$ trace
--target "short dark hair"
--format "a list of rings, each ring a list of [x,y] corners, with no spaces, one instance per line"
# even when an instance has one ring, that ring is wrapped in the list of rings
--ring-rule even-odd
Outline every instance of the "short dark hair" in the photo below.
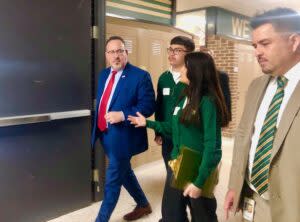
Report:
[[[281,32],[296,33],[300,33],[300,14],[293,10],[288,8],[274,8],[276,9],[269,10],[257,15],[251,19],[250,24],[253,30],[260,26],[268,23],[272,25],[277,31]]]
[[[191,52],[195,50],[195,45],[194,41],[190,38],[183,36],[177,36],[173,38],[170,43],[171,45],[174,44],[183,45],[186,49],[187,51]]]
[[[107,46],[107,45],[110,41],[117,40],[121,41],[125,46],[125,41],[122,37],[118,36],[113,36],[109,37],[106,41],[105,46]]]

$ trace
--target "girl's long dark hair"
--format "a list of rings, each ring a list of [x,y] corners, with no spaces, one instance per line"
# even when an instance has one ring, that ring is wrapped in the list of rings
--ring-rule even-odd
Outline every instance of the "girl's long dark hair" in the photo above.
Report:
[[[210,96],[215,103],[217,109],[218,115],[218,119],[222,127],[227,126],[229,122],[229,115],[228,111],[226,107],[224,96],[221,90],[219,76],[219,74],[216,68],[213,58],[209,54],[202,52],[193,52],[185,55],[185,65],[187,69],[187,77],[189,81],[189,86],[184,89],[183,95],[187,96],[188,102],[186,106],[183,110],[180,119],[181,122],[185,124],[194,124],[200,122],[199,105],[201,100],[203,96]]]

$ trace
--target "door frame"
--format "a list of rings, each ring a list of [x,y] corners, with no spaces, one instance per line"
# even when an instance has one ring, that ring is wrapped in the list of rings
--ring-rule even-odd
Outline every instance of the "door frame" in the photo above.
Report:
[[[91,124],[93,128],[93,123],[96,107],[97,86],[98,74],[105,66],[105,54],[104,56],[105,48],[106,24],[106,0],[92,0],[92,11],[91,26],[92,40],[91,42],[92,46],[92,50],[91,54],[92,58],[92,95],[93,105],[91,114],[92,118]],[[105,174],[105,155],[99,141],[92,150],[92,161],[91,166],[93,171],[92,180],[92,201],[99,201],[103,199],[104,184]]]

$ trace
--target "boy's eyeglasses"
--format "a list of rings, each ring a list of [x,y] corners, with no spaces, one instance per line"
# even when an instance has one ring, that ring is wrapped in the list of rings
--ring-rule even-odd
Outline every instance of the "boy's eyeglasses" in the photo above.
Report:
[[[174,49],[170,47],[168,49],[167,47],[167,52],[168,54],[172,54],[177,55],[182,53],[183,52],[188,52],[188,51],[181,48],[174,48]]]

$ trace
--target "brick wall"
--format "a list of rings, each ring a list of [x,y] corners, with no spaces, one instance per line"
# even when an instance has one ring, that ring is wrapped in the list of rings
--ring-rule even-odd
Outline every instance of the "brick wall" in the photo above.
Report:
[[[227,73],[229,77],[229,81],[231,93],[231,100],[232,120],[227,128],[223,129],[223,136],[232,137],[234,134],[238,124],[237,119],[237,106],[238,94],[237,96],[238,88],[238,76],[236,72],[234,72],[234,67],[238,67],[238,54],[235,42],[220,36],[212,35],[213,36],[208,36],[207,41],[207,48],[213,50],[215,55],[215,62],[218,69],[223,71]]]

